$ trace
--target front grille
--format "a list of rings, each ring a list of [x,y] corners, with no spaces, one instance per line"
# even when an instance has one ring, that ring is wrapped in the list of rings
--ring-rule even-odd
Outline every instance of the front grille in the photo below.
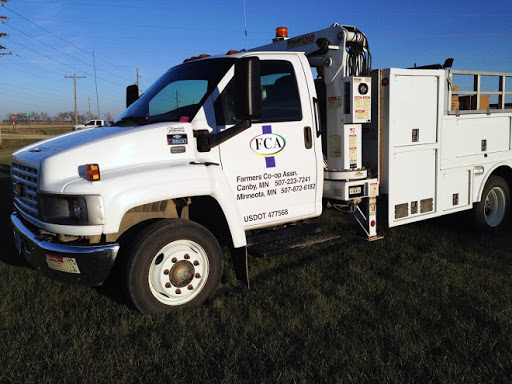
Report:
[[[38,214],[37,198],[38,184],[38,170],[15,163],[11,163],[11,175],[14,193],[13,194],[15,206],[20,210],[31,216],[37,218]]]

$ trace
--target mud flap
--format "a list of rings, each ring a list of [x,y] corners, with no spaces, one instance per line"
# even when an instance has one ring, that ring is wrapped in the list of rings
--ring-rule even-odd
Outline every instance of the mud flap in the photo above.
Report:
[[[247,247],[242,247],[238,248],[233,248],[231,251],[231,255],[234,269],[236,277],[240,281],[250,289],[249,277],[248,268],[248,258]]]

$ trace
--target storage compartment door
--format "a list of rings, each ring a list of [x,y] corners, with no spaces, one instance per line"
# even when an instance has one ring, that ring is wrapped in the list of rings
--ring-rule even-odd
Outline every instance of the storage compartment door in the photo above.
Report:
[[[468,208],[470,204],[470,184],[471,170],[467,169],[463,170],[453,171],[442,174],[440,186],[440,199],[441,209],[444,211]]]
[[[392,129],[390,129],[390,141],[394,147],[427,144],[432,144],[437,142],[438,76],[427,76],[395,75],[392,79],[393,83],[390,86],[390,120]]]
[[[436,211],[436,200],[435,196],[436,186],[436,149],[418,149],[416,151],[396,152],[391,156],[389,170],[388,219],[389,227],[400,225],[426,218],[425,216],[433,216]]]

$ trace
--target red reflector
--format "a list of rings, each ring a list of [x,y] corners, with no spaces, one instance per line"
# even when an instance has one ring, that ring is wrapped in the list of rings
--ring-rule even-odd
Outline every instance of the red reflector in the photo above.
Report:
[[[374,227],[376,225],[375,220],[372,220],[371,223],[371,227]]]
[[[85,165],[86,169],[86,176],[88,181],[99,181],[100,179],[100,172],[99,165],[97,164],[87,164]]]
[[[382,84],[383,86],[387,86],[389,82],[390,81],[386,78],[383,78],[382,80]]]
[[[288,36],[288,31],[287,27],[277,27],[276,30],[276,38],[287,38]]]
[[[47,253],[45,253],[45,259],[55,262],[62,263],[63,261],[62,257],[56,256],[51,255]]]

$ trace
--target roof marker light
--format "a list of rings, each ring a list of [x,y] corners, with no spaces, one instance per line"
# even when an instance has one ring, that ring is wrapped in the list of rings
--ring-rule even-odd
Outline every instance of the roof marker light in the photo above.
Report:
[[[287,27],[277,27],[276,30],[276,38],[288,38],[288,31]]]
[[[101,180],[100,175],[100,169],[98,164],[87,164],[85,165],[86,171],[86,176],[88,181],[99,181]]]

